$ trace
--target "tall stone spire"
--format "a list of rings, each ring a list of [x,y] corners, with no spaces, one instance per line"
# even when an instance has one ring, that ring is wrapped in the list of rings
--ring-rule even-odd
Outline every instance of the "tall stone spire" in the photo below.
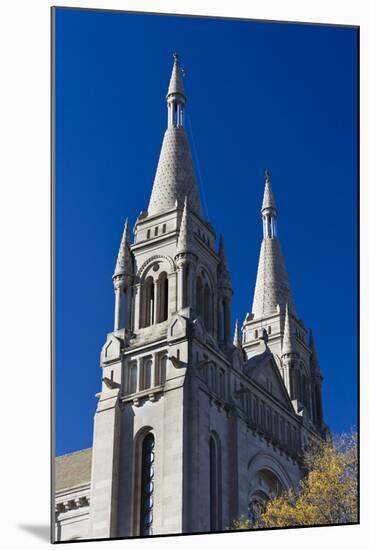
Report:
[[[168,111],[168,126],[164,136],[147,214],[153,215],[175,207],[176,201],[181,205],[188,196],[188,208],[202,218],[202,210],[194,168],[189,144],[184,127],[184,119],[186,100],[178,54],[174,54],[174,63],[166,99]]]
[[[113,279],[121,278],[128,275],[128,276],[132,275],[133,271],[132,261],[130,249],[129,236],[129,232],[128,217],[125,221],[124,229],[119,250],[114,273],[113,275]]]
[[[261,209],[263,225],[263,240],[261,246],[252,311],[255,319],[264,317],[276,313],[278,305],[281,310],[285,303],[288,304],[290,314],[296,316],[296,311],[290,287],[289,280],[277,234],[277,209],[271,187],[270,175],[268,171],[265,172],[265,185],[262,209]]]

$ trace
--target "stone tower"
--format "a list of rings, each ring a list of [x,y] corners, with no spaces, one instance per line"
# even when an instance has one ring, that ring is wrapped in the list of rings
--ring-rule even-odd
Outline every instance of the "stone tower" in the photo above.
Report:
[[[94,420],[93,448],[57,458],[56,540],[70,540],[74,538],[103,538],[222,531],[232,526],[233,520],[243,515],[253,520],[259,505],[289,487],[296,487],[303,474],[301,457],[305,443],[325,436],[322,408],[320,367],[312,335],[306,342],[306,329],[297,315],[277,234],[277,209],[271,188],[270,175],[266,173],[262,216],[264,236],[262,243],[253,305],[240,330],[237,321],[232,340],[230,322],[231,316],[232,284],[222,235],[216,247],[216,233],[204,216],[185,127],[186,98],[178,56],[175,56],[167,97],[168,126],[165,132],[148,208],[136,221],[131,242],[128,220],[125,224],[113,277],[115,297],[114,330],[108,334],[101,353],[102,384]]]
[[[126,221],[113,279],[115,294],[114,330],[108,337],[101,354],[102,377],[103,381],[95,421],[92,467],[91,522],[91,537],[103,537],[191,531],[193,517],[205,513],[204,505],[196,512],[192,495],[203,482],[197,475],[194,461],[201,453],[203,427],[192,418],[192,410],[202,405],[194,400],[192,387],[216,358],[219,372],[212,371],[213,377],[218,376],[222,396],[216,407],[226,407],[227,366],[226,357],[230,344],[230,305],[232,290],[222,240],[217,254],[213,227],[204,218],[189,145],[184,125],[186,99],[178,56],[174,55],[173,69],[166,98],[168,113],[168,125],[164,137],[148,209],[139,216],[134,227],[134,241],[130,245],[128,225]],[[221,513],[219,504],[213,526],[221,528]],[[207,398],[206,409],[213,407]],[[150,455],[154,463],[147,467]],[[203,528],[210,528],[205,521]]]
[[[262,216],[263,232],[253,303],[252,312],[247,314],[243,326],[243,348],[248,359],[258,353],[260,339],[267,339],[269,347],[278,365],[282,377],[296,413],[304,415],[305,421],[313,424],[321,430],[323,426],[321,392],[322,377],[320,373],[311,331],[309,343],[307,337],[307,331],[302,320],[298,317],[280,244],[277,235],[277,207],[272,191],[270,173],[265,171],[265,187],[261,212]]]

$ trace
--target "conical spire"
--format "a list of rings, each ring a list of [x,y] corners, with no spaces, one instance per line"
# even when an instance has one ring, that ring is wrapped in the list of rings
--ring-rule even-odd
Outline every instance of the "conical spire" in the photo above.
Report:
[[[129,232],[128,217],[125,221],[124,229],[119,250],[115,269],[114,273],[113,278],[120,277],[127,275],[132,275],[133,272],[132,267],[132,260],[130,250],[129,236]]]
[[[255,318],[261,318],[276,313],[278,306],[282,308],[284,304],[288,303],[290,314],[296,316],[296,312],[285,264],[280,245],[277,237],[276,228],[276,221],[277,211],[271,189],[270,176],[269,172],[266,172],[263,205],[262,209],[263,229],[264,236],[261,247],[252,310]]]
[[[188,214],[187,199],[187,195],[184,202],[183,212],[180,229],[177,245],[177,254],[182,254],[188,251],[189,241],[191,237],[190,230],[190,220]]]
[[[262,212],[267,209],[271,209],[277,211],[276,203],[273,195],[271,187],[271,182],[270,173],[267,169],[265,172],[265,184],[262,208],[261,210]]]
[[[182,205],[187,195],[188,208],[202,218],[202,208],[189,144],[184,127],[184,115],[186,99],[184,91],[178,56],[175,56],[173,69],[167,96],[168,118],[168,127],[165,133],[155,177],[148,210],[150,216],[175,207],[176,201]]]
[[[234,336],[233,341],[233,345],[239,349],[242,349],[242,345],[239,327],[238,320],[236,318]]]
[[[288,303],[286,304],[285,313],[285,320],[283,338],[282,352],[282,356],[288,354],[294,353],[293,338],[291,331],[290,321],[288,307]]]
[[[228,288],[232,288],[231,283],[231,277],[230,272],[228,266],[228,262],[226,257],[223,239],[223,235],[220,233],[219,246],[218,255],[221,261],[218,268],[218,280],[221,287]]]
[[[177,53],[173,54],[174,62],[170,81],[168,90],[167,97],[172,94],[181,94],[185,98],[185,94],[182,76],[182,72],[179,61],[179,57]]]

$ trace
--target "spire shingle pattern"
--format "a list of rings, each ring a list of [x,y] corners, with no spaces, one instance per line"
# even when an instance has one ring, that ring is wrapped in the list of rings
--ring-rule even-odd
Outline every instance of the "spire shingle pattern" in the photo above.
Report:
[[[187,195],[188,208],[202,218],[202,211],[189,143],[184,128],[180,127],[168,127],[165,133],[162,146],[149,205],[148,214],[153,215],[170,208],[174,208],[176,200],[181,204]]]
[[[256,319],[276,313],[277,304],[282,309],[287,302],[289,311],[292,315],[296,316],[296,312],[290,287],[288,276],[279,242],[277,238],[267,238],[262,241],[259,260],[252,310]]]

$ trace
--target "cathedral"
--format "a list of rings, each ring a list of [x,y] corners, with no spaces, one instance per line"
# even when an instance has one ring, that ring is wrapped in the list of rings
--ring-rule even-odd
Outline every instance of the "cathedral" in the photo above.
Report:
[[[288,487],[297,488],[303,475],[302,452],[307,443],[328,436],[322,410],[322,376],[312,334],[308,332],[297,311],[277,234],[277,206],[272,191],[270,174],[266,172],[261,214],[263,232],[252,307],[242,323],[231,327],[232,283],[223,239],[204,216],[185,126],[186,97],[178,55],[174,55],[174,62],[167,95],[168,126],[165,132],[148,208],[140,214],[133,228],[133,240],[126,220],[112,280],[115,296],[114,327],[107,337],[100,356],[101,384],[95,416],[92,448],[57,457],[55,461],[55,541],[222,531],[231,528],[234,520],[243,516],[253,521],[258,507]]]

